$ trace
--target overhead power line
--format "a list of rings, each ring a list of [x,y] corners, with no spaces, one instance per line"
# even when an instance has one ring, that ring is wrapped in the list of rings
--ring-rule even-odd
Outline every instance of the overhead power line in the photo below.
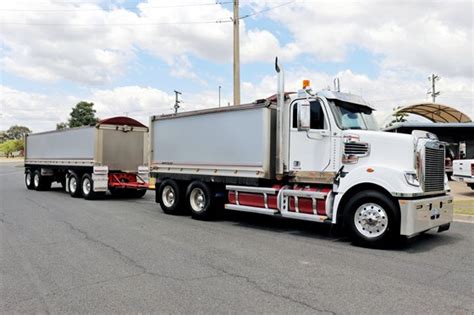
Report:
[[[4,9],[0,9],[0,11],[15,12],[72,12],[95,11],[106,11],[106,8],[83,8],[77,7],[79,8],[57,9]],[[171,8],[190,7],[207,6],[222,5],[231,4],[233,1],[215,1],[215,2],[187,4],[164,5],[162,6],[149,6],[143,7],[146,9],[162,9]],[[117,6],[112,9],[120,9],[131,10],[139,8],[138,6],[131,6],[127,7],[123,6]]]
[[[294,3],[297,0],[291,0],[293,1],[286,2],[279,5],[273,6],[274,7],[269,7],[260,11],[255,12],[241,16],[239,19],[244,19],[253,16],[265,13],[284,6]]]
[[[183,21],[161,22],[139,23],[53,23],[31,22],[7,22],[1,21],[0,25],[9,25],[42,26],[104,26],[142,26],[165,25],[177,25],[210,24],[215,24],[234,23],[232,16],[231,18],[224,18],[215,20],[201,21]],[[239,17],[239,20],[265,13],[270,11],[296,2],[296,0],[291,1],[287,2],[255,12],[244,15]],[[228,4],[233,3],[233,1],[225,1],[219,2],[217,1],[212,3],[206,3],[186,5],[182,4],[179,5],[163,6],[160,8],[182,7],[187,6],[217,5]],[[24,10],[27,11],[35,11],[33,10]],[[0,9],[0,11],[4,11],[4,9]]]
[[[19,22],[0,22],[0,25],[9,25],[42,26],[142,26],[165,25],[175,25],[180,24],[178,25],[201,24],[214,24],[229,23],[233,22],[230,20],[217,20],[213,21],[193,21],[171,22],[162,22],[140,23],[79,23],[43,23],[27,22],[23,23]]]

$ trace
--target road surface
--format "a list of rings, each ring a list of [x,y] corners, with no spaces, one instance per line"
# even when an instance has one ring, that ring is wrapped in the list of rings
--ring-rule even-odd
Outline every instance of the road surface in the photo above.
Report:
[[[135,312],[184,313],[342,313],[411,313],[466,314],[474,312],[473,297],[474,270],[473,255],[473,225],[468,223],[454,223],[450,231],[439,234],[431,232],[397,248],[386,250],[373,250],[355,246],[342,236],[333,236],[328,225],[286,220],[249,214],[226,213],[216,222],[196,221],[187,216],[171,216],[163,214],[154,202],[154,193],[150,192],[141,200],[111,199],[92,201],[74,199],[58,189],[46,192],[29,191],[24,187],[22,169],[3,162],[0,166],[0,247],[0,313],[128,313]]]

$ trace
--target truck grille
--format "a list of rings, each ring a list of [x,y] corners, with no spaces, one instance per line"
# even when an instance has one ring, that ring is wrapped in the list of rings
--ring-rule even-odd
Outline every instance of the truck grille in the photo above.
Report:
[[[363,156],[367,155],[369,150],[368,145],[367,143],[361,143],[349,142],[344,144],[344,154],[348,156],[348,155],[352,155]]]
[[[440,191],[444,190],[444,182],[445,170],[444,165],[445,155],[443,147],[439,148],[435,148],[425,147],[425,151],[424,188],[423,186],[425,192]]]

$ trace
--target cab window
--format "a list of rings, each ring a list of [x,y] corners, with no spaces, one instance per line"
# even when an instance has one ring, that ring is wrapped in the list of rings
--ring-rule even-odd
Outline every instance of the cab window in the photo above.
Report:
[[[326,129],[325,122],[324,111],[319,101],[311,101],[310,104],[311,117],[310,124],[310,129]],[[298,114],[297,112],[298,108],[296,102],[293,106],[293,110],[292,125],[293,128],[297,128],[297,120]]]

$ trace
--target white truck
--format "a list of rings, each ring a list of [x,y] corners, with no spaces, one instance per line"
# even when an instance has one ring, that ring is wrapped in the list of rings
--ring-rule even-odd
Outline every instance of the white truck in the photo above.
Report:
[[[363,99],[354,95],[329,90],[314,93],[306,83],[296,94],[284,93],[283,70],[276,61],[279,82],[278,93],[273,97],[244,105],[187,112],[171,115],[152,116],[150,120],[150,176],[156,179],[156,199],[165,213],[173,214],[189,208],[194,218],[208,219],[220,208],[231,210],[341,225],[349,230],[356,241],[376,246],[402,235],[409,237],[434,228],[447,231],[453,218],[453,200],[450,195],[444,170],[445,148],[435,135],[417,130],[411,135],[379,132],[372,114],[373,110]]]
[[[30,134],[25,137],[25,182],[27,189],[42,190],[49,190],[53,182],[59,182],[65,190],[69,192],[72,197],[83,197],[90,200],[103,196],[108,190],[114,195],[140,198],[146,193],[148,186],[148,173],[149,169],[146,165],[148,150],[147,144],[148,128],[139,122],[128,117],[114,117],[99,121],[96,125]]]
[[[474,159],[468,159],[464,160],[454,160],[453,163],[453,173],[452,178],[457,181],[464,182],[472,189],[474,190]]]

